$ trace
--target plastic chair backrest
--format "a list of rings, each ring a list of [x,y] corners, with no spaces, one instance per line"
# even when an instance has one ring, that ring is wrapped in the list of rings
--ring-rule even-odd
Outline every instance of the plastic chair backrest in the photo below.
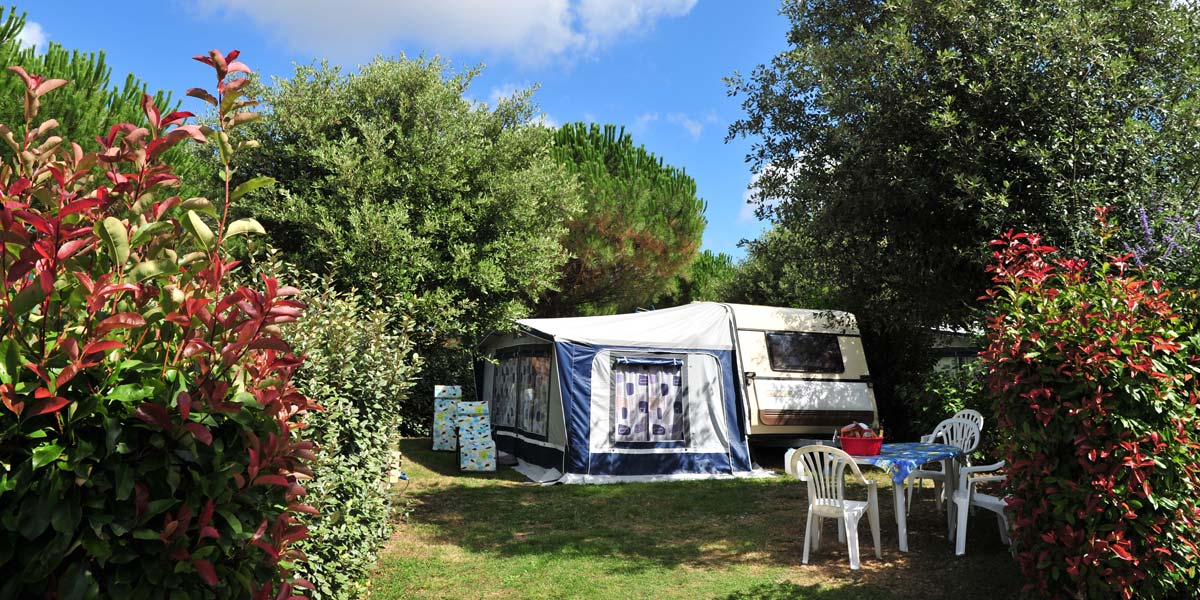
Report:
[[[955,413],[951,418],[963,418],[974,422],[982,434],[982,432],[985,419],[982,414],[975,410],[971,409],[964,409]]]
[[[968,419],[953,417],[943,421],[936,426],[931,436],[935,442],[940,438],[947,444],[957,446],[966,453],[973,452],[978,446],[980,435],[980,430],[976,423]]]
[[[800,448],[793,453],[791,459],[796,464],[790,468],[791,472],[804,475],[808,485],[809,500],[811,504],[843,506],[844,479],[846,467],[849,466],[859,482],[867,485],[867,481],[850,455],[840,449],[818,445],[811,445]]]

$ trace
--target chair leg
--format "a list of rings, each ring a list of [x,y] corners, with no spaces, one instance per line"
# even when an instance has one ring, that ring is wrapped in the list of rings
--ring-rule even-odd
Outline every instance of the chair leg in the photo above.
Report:
[[[956,540],[956,555],[961,556],[965,554],[965,548],[967,524],[969,513],[969,505],[959,502],[955,502],[957,516],[957,520],[955,536]]]
[[[806,521],[806,527],[804,536],[803,549],[802,564],[808,564],[809,558],[810,545],[812,541],[814,515],[811,507],[810,507]]]
[[[868,509],[868,518],[871,529],[876,559],[882,559],[881,548],[881,536],[879,512],[877,503],[871,503]]]
[[[944,499],[943,495],[945,487],[941,481],[934,479],[933,482],[936,501],[936,506],[939,513],[943,508]]]
[[[1011,545],[1011,540],[1009,534],[1009,529],[1006,517],[1001,513],[997,513],[997,520],[1002,542],[1006,545]]]
[[[845,544],[847,541],[846,534],[846,530],[844,526],[844,518],[839,521],[838,536],[838,540],[840,544]]]
[[[858,542],[857,519],[843,518],[842,523],[845,534],[851,570],[858,570],[860,566],[859,546]]]
[[[812,551],[819,551],[821,543],[822,531],[824,527],[823,523],[824,521],[823,517],[819,516],[814,516],[814,523],[815,526],[812,533]]]

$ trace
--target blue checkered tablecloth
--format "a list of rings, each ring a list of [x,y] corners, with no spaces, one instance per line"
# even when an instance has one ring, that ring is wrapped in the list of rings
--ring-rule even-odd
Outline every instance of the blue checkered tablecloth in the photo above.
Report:
[[[896,484],[902,483],[910,473],[925,463],[964,456],[964,452],[954,445],[911,442],[912,443],[886,443],[882,445],[880,454],[876,456],[854,456],[855,462],[861,465],[871,465],[882,469],[889,473]]]

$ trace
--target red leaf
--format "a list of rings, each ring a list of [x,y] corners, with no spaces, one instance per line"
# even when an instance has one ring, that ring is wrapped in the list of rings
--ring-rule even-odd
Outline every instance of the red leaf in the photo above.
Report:
[[[60,372],[56,379],[55,385],[56,389],[60,389],[76,376],[80,370],[79,364],[74,363],[70,363]]]
[[[125,347],[125,343],[115,340],[102,340],[89,343],[83,350],[82,356],[86,357],[93,354],[110,352],[112,350]]]
[[[256,485],[272,484],[284,487],[290,487],[291,483],[284,477],[280,475],[262,475],[254,479],[253,483]]]
[[[143,110],[146,115],[151,126],[157,129],[160,125],[160,111],[154,106],[152,97],[148,94],[143,94],[142,106]]]
[[[114,329],[123,328],[130,328],[143,326],[147,323],[140,314],[129,312],[117,314],[109,317],[100,322],[95,329],[95,337],[102,337]]]
[[[34,90],[34,95],[39,97],[62,86],[66,85],[69,81],[62,79],[49,79],[39,84]]]
[[[192,97],[200,99],[214,106],[217,106],[217,100],[207,91],[201,88],[192,88],[186,91],[186,95]],[[202,62],[207,62],[207,59],[203,59]],[[201,60],[200,56],[195,59]]]
[[[203,443],[207,446],[211,446],[212,442],[212,435],[209,429],[201,423],[193,422],[189,422],[183,425],[183,428],[189,432],[199,441]]]
[[[193,559],[192,563],[198,574],[205,583],[210,586],[215,586],[218,582],[214,567],[209,561],[201,559]]]
[[[167,411],[161,406],[148,402],[144,402],[135,412],[135,416],[149,424],[155,425],[164,430],[170,430],[170,420]]]
[[[273,337],[263,337],[249,343],[247,347],[251,349],[264,349],[275,350],[283,352],[292,352],[291,346],[281,339]]]
[[[40,403],[34,405],[37,406],[28,413],[32,416],[35,416],[43,414],[56,412],[70,403],[66,398],[56,396],[47,398]],[[39,392],[45,388],[39,388]]]
[[[16,73],[24,82],[27,88],[32,90],[35,86],[35,79],[26,72],[22,67],[13,65],[7,68]]]

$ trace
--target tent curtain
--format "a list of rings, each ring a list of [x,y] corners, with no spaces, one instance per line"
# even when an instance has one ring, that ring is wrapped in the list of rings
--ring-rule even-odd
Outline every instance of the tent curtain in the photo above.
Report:
[[[623,362],[620,357],[613,368],[614,388],[614,440],[620,442],[645,442],[682,441],[685,422],[684,399],[680,394],[682,361],[675,359],[652,359],[660,362],[648,364],[636,362]]]

